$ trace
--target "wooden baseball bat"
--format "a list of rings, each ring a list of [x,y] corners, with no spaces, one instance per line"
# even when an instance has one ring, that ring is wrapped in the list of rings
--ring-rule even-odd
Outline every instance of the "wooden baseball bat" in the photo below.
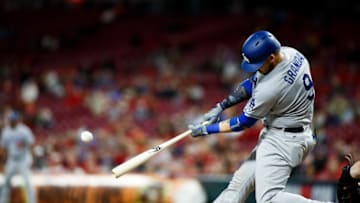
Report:
[[[133,169],[144,163],[152,157],[161,152],[162,151],[175,143],[191,134],[191,130],[188,130],[184,132],[165,142],[148,150],[143,152],[128,160],[112,169],[112,172],[115,176],[117,178],[123,175]]]

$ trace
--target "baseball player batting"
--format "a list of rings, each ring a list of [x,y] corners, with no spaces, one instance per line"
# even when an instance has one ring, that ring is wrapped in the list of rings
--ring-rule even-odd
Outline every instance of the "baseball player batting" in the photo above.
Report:
[[[2,188],[0,195],[0,203],[8,203],[9,191],[11,187],[11,178],[16,174],[21,174],[24,180],[25,186],[26,196],[28,199],[27,203],[35,203],[36,201],[35,195],[29,179],[30,173],[30,168],[32,160],[30,149],[31,144],[33,144],[34,140],[33,135],[30,129],[19,121],[20,117],[19,113],[15,112],[12,112],[8,115],[9,125],[6,125],[2,131],[1,143],[1,147],[5,148],[7,152],[7,162],[6,160],[4,175],[5,173],[5,182]]]
[[[311,200],[296,194],[289,193],[284,191],[286,185],[292,169],[300,164],[308,153],[316,144],[311,127],[315,93],[311,76],[309,64],[305,56],[294,48],[282,46],[272,33],[265,31],[259,31],[250,35],[243,44],[242,51],[243,61],[241,65],[243,70],[254,74],[250,78],[242,82],[232,91],[230,95],[201,117],[199,123],[195,123],[189,126],[192,131],[192,136],[196,137],[210,134],[244,130],[251,127],[257,120],[263,119],[264,127],[260,132],[258,144],[249,158],[234,174],[228,186],[214,202],[219,203],[243,203],[254,189],[257,203],[317,203],[321,201]],[[248,100],[243,112],[238,116],[218,122],[219,115],[223,110],[244,100]],[[205,120],[212,124],[201,125]]]

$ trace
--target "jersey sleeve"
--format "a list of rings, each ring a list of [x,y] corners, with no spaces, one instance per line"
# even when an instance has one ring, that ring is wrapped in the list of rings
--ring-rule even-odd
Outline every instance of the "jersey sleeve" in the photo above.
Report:
[[[251,117],[257,119],[261,119],[265,117],[271,110],[272,108],[275,104],[277,100],[277,95],[278,95],[277,91],[273,91],[270,89],[255,89],[252,96],[248,101],[244,108],[244,114],[249,117]]]

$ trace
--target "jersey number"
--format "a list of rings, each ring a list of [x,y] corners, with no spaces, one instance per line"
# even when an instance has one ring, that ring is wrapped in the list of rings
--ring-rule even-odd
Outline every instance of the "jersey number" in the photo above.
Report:
[[[307,91],[310,91],[307,97],[309,100],[313,100],[314,98],[314,94],[315,96],[314,92],[313,83],[309,75],[308,74],[304,74],[303,78],[303,82],[304,86]]]

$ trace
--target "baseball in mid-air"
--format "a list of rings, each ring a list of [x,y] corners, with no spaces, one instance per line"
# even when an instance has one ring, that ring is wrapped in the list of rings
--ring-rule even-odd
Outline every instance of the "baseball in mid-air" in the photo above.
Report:
[[[86,130],[85,130],[81,132],[80,137],[83,142],[91,142],[93,139],[93,135],[90,131]]]

